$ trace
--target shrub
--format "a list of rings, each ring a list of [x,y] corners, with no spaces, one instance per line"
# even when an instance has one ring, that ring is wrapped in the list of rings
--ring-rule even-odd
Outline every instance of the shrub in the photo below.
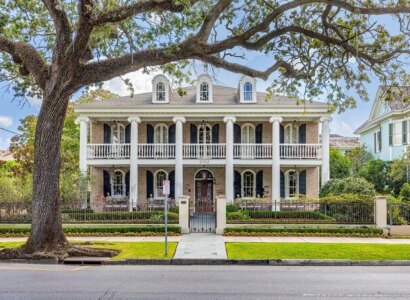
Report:
[[[231,212],[227,214],[227,220],[244,220],[245,218],[245,217],[242,211],[238,211],[234,212]]]
[[[227,205],[226,206],[226,211],[227,213],[236,212],[240,210],[240,208],[234,205],[230,204],[229,204]]]
[[[329,223],[334,221],[334,219],[319,212],[315,211],[280,211],[276,212],[272,211],[237,211],[239,212],[228,213],[227,216],[228,223],[242,223],[265,224],[269,223],[294,222],[304,222],[325,223]]]
[[[325,197],[331,194],[335,195],[346,194],[371,195],[370,196],[375,195],[375,190],[373,184],[372,184],[363,178],[358,178],[349,177],[342,179],[332,179],[327,182],[321,189],[320,193],[320,197]]]
[[[410,184],[408,183],[404,183],[400,190],[400,198],[404,201],[410,201]]]

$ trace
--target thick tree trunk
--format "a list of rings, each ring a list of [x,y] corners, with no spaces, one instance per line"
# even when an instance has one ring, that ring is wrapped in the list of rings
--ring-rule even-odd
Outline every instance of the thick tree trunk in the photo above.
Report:
[[[63,232],[60,205],[59,179],[60,175],[60,149],[63,126],[70,95],[68,93],[56,92],[47,93],[46,91],[42,104],[36,128],[34,156],[33,191],[33,204],[31,232],[28,240],[23,251],[27,253],[63,251],[70,246]]]

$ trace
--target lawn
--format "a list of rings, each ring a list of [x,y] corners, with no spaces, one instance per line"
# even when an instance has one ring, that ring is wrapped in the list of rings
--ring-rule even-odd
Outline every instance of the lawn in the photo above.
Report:
[[[110,249],[121,250],[118,256],[114,257],[113,260],[117,260],[129,258],[146,259],[171,259],[174,255],[176,249],[177,243],[173,242],[168,242],[168,254],[166,258],[164,255],[164,242],[93,242],[92,244],[88,243],[84,245],[84,242],[74,242],[73,243],[78,245],[82,245],[89,247],[104,248]],[[0,242],[0,249],[11,248],[21,246],[24,242]]]
[[[227,254],[229,259],[330,259],[365,260],[410,260],[410,245],[397,245],[375,244],[333,244],[311,243],[226,243]]]

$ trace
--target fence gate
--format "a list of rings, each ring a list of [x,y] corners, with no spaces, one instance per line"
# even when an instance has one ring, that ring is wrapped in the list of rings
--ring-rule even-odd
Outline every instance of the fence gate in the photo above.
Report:
[[[206,233],[208,232],[213,233],[215,232],[216,224],[216,217],[215,212],[210,212],[206,213],[194,213],[191,217],[190,215],[190,220],[189,224],[191,233]]]

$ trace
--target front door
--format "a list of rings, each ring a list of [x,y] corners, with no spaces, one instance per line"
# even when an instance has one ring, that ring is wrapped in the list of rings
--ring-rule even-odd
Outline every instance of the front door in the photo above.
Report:
[[[207,179],[205,180],[196,180],[195,195],[195,213],[211,213],[214,211],[213,196],[213,180],[209,180]]]

